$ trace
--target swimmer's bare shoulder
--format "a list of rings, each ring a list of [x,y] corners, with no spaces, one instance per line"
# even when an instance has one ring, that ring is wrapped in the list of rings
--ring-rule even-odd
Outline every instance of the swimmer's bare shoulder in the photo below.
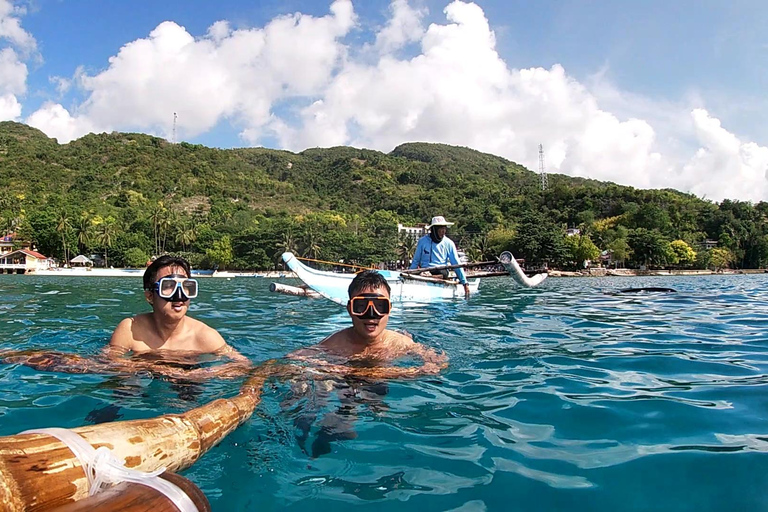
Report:
[[[196,351],[206,353],[214,354],[218,356],[225,356],[234,361],[244,363],[250,366],[251,361],[226,342],[219,332],[215,329],[202,322],[186,316],[187,321],[191,322],[191,327],[194,331],[196,343]]]
[[[112,335],[109,343],[109,347],[114,350],[119,348],[119,351],[132,351],[136,349],[137,342],[137,338],[140,339],[144,337],[141,333],[148,330],[149,314],[141,314],[134,317],[130,317],[123,320],[116,327]]]
[[[350,343],[352,342],[353,328],[349,327],[338,331],[321,341],[316,347],[312,349],[315,352],[320,351],[332,354],[338,354],[343,355],[347,353]]]
[[[184,320],[186,323],[186,327],[192,334],[194,341],[194,351],[205,353],[217,353],[222,352],[229,346],[217,330],[196,319],[187,316]]]

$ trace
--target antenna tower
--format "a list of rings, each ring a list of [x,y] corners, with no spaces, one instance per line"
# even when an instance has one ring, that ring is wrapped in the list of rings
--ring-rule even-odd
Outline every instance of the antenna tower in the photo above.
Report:
[[[173,117],[172,140],[172,143],[176,144],[176,128],[177,114],[178,113],[174,112]]]
[[[539,143],[539,171],[541,182],[541,187],[542,191],[546,191],[548,187],[548,177],[545,169],[544,162],[544,154],[543,145]]]

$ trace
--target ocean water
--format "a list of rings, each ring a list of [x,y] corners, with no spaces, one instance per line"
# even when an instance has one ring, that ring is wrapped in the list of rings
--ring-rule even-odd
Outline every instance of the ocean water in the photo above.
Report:
[[[270,383],[254,416],[182,474],[202,488],[216,511],[261,510],[388,510],[409,511],[456,510],[723,511],[768,509],[768,275],[684,277],[551,279],[538,289],[522,290],[500,277],[483,282],[479,294],[468,301],[397,305],[389,327],[408,330],[417,341],[447,352],[451,365],[442,375],[407,381],[306,386],[281,382]],[[98,421],[135,419],[185,411],[214,399],[236,394],[242,381],[219,380],[184,390],[160,379],[38,372],[24,366],[2,365],[0,369],[0,436],[47,426],[74,427]],[[97,353],[120,318],[146,310],[138,279],[14,276],[0,275],[0,349],[52,349],[90,355]],[[344,309],[330,302],[270,294],[268,280],[256,278],[205,279],[189,314],[217,328],[232,345],[257,363],[317,342],[348,323]],[[673,294],[616,294],[619,289],[646,286],[676,288]]]

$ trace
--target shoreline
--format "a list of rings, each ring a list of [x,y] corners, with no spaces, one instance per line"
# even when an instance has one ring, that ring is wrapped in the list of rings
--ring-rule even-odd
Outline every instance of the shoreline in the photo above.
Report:
[[[736,270],[728,269],[720,271],[706,270],[642,270],[621,268],[617,269],[593,268],[579,271],[550,270],[547,275],[551,278],[599,277],[634,277],[657,276],[696,276],[719,275],[759,274],[768,273],[768,269],[748,269]],[[142,277],[146,269],[101,269],[72,268],[64,269],[58,268],[46,270],[37,270],[15,275],[78,277]],[[255,278],[278,279],[299,279],[293,271],[261,271],[249,272],[227,271],[193,271],[193,278]],[[468,278],[473,277],[469,273]]]
[[[78,268],[56,268],[58,269],[37,270],[29,271],[23,274],[11,274],[14,275],[45,276],[78,277],[143,277],[145,269],[108,269],[98,268],[94,269]],[[239,272],[229,271],[198,271],[192,270],[192,278],[267,278],[271,279],[290,278],[296,278],[296,275],[290,271]]]
[[[662,270],[651,270],[594,268],[580,271],[567,271],[553,270],[549,271],[549,277],[633,277],[656,276],[698,276],[721,275],[762,274],[768,273],[768,269],[727,269],[719,271],[710,270],[706,269],[702,270],[688,270],[684,269]]]

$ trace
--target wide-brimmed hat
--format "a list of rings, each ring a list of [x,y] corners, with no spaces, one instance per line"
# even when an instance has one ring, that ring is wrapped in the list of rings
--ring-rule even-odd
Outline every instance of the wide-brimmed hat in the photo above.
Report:
[[[454,223],[446,221],[444,217],[442,216],[434,216],[432,219],[430,224],[426,226],[426,229],[429,229],[434,226],[450,226],[454,224]]]

